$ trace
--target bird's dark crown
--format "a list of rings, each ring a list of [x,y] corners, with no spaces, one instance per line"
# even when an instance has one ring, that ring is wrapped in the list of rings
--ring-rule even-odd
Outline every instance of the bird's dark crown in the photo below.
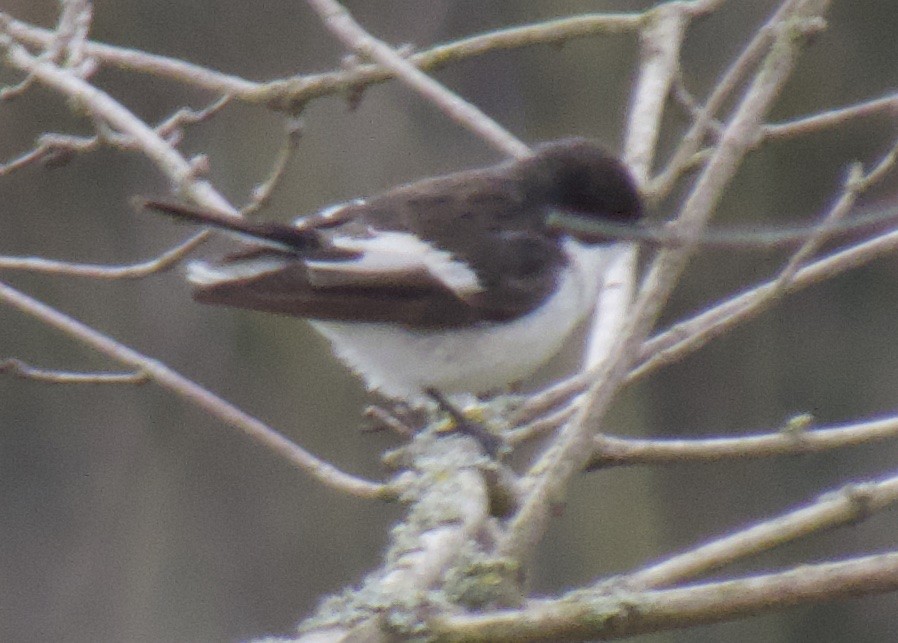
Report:
[[[603,217],[620,222],[636,222],[642,214],[641,198],[630,172],[620,161],[597,144],[585,138],[567,138],[537,146],[532,157],[518,162],[518,172],[537,194],[554,206],[567,211]]]

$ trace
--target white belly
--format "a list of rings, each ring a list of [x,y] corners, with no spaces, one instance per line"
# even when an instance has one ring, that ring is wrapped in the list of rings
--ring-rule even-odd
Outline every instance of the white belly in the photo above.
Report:
[[[444,393],[482,393],[501,388],[525,378],[556,354],[580,322],[592,313],[603,279],[602,274],[609,258],[620,249],[615,246],[584,246],[570,240],[565,248],[573,259],[558,289],[542,306],[521,318],[506,323],[486,323],[467,329],[416,331],[397,326],[365,323],[312,321],[312,325],[331,341],[336,355],[363,378],[368,388],[415,405],[426,403],[425,389],[432,387]]]

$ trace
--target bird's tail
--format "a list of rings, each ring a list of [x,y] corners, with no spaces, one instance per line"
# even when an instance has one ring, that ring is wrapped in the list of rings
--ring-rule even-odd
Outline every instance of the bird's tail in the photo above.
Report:
[[[290,250],[302,250],[317,247],[319,243],[319,236],[313,228],[297,226],[275,222],[260,222],[250,221],[241,217],[206,209],[196,208],[177,203],[166,202],[149,199],[139,199],[134,202],[139,208],[157,211],[181,221],[208,226],[233,233],[247,240],[284,247]]]

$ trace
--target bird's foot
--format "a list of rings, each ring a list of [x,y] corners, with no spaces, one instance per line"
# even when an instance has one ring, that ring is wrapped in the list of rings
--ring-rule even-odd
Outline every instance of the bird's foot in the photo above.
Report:
[[[441,431],[452,431],[467,435],[475,439],[487,455],[495,459],[504,445],[503,439],[490,430],[485,424],[485,415],[481,406],[474,406],[461,410],[439,391],[433,388],[429,388],[425,391],[437,404],[441,410],[449,416],[449,420],[446,424],[445,428],[441,427]]]

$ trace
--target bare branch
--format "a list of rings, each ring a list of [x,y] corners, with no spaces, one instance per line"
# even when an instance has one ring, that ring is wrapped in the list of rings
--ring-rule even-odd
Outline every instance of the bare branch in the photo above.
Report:
[[[148,261],[127,265],[114,266],[72,263],[36,257],[10,257],[0,256],[0,269],[17,270],[108,280],[142,278],[168,269],[175,265],[194,249],[207,240],[210,235],[210,231],[203,231],[192,236],[186,240]]]
[[[46,134],[41,139],[36,147],[5,163],[0,163],[0,176],[10,174],[32,164],[39,162],[49,156],[52,158],[58,148],[45,142]],[[90,147],[87,143],[83,147]]]
[[[1,301],[85,344],[114,360],[143,372],[156,383],[241,431],[258,443],[274,452],[318,481],[336,490],[360,497],[374,499],[388,499],[394,496],[395,490],[383,484],[370,482],[343,472],[306,451],[269,426],[156,360],[146,356],[120,343],[87,325],[52,308],[5,284],[0,283],[0,297]]]
[[[649,270],[631,314],[631,319],[616,350],[603,365],[602,374],[591,387],[576,419],[561,430],[555,444],[534,465],[528,477],[529,495],[509,524],[508,532],[500,547],[501,554],[519,559],[531,553],[543,533],[553,500],[562,494],[572,476],[583,468],[589,458],[591,437],[624,378],[644,339],[668,297],[693,250],[690,246],[659,252]],[[738,106],[708,164],[685,203],[678,220],[685,234],[698,236],[731,178],[756,138],[764,117],[789,76],[800,48],[805,42],[798,34],[808,35],[817,25],[818,12],[826,11],[827,1],[815,2],[787,2],[783,21],[776,26],[774,42],[757,75]]]
[[[677,74],[671,89],[671,96],[676,104],[681,107],[694,122],[701,118],[705,118],[702,114],[702,107],[686,86],[681,69]],[[723,123],[713,117],[707,121],[707,134],[717,138],[722,134],[723,128]]]
[[[530,154],[529,148],[509,133],[496,122],[476,107],[430,77],[383,42],[373,37],[358,24],[341,4],[335,0],[307,0],[308,4],[318,13],[327,28],[348,47],[364,58],[376,61],[394,73],[396,77],[434,104],[448,117],[479,136],[507,155],[515,157],[524,157]]]
[[[782,28],[782,24],[788,15],[795,10],[796,1],[786,1],[756,33],[752,40],[726,71],[720,81],[715,83],[713,91],[687,133],[683,137],[677,149],[663,172],[655,178],[647,188],[646,193],[651,199],[660,200],[667,194],[683,172],[693,164],[693,156],[700,150],[706,135],[713,125],[715,117],[752,68],[764,57]]]
[[[856,200],[863,176],[862,168],[856,163],[850,166],[847,172],[845,191],[835,206],[831,208],[827,214],[799,248],[792,254],[777,278],[777,288],[781,290],[792,280],[797,272],[809,257],[813,256],[823,244],[836,225],[850,212]]]
[[[186,108],[181,108],[154,128],[157,133],[167,140],[180,139],[181,132],[185,127],[208,121],[232,102],[233,96],[225,95],[211,102],[205,107],[198,110]]]
[[[478,615],[439,615],[430,620],[430,631],[436,639],[469,642],[506,642],[560,640],[611,640],[629,638],[635,635],[734,620],[769,610],[892,591],[898,588],[898,552],[847,559],[839,562],[803,566],[784,572],[752,576],[730,581],[709,583],[678,589],[642,592],[597,592],[577,591],[556,601],[535,601],[525,609],[500,611]]]
[[[898,437],[898,416],[884,419],[811,429],[802,428],[796,429],[789,424],[778,432],[749,436],[718,438],[673,439],[646,439],[624,438],[601,434],[594,437],[595,452],[587,468],[591,470],[617,466],[655,465],[671,465],[701,462],[717,462],[723,460],[740,460],[813,453],[869,443]]]
[[[898,149],[898,139],[892,147],[873,169],[866,176],[860,163],[852,164],[848,171],[843,192],[840,198],[801,247],[793,254],[777,278],[776,286],[780,291],[792,280],[803,263],[817,251],[831,233],[837,228],[838,222],[846,216],[853,206],[859,194],[883,178],[894,166]]]
[[[0,176],[14,172],[32,164],[41,163],[48,168],[62,167],[72,160],[76,154],[92,152],[97,150],[105,144],[123,150],[133,150],[134,146],[129,138],[112,131],[103,122],[96,122],[97,132],[94,136],[81,136],[53,133],[46,133],[39,136],[35,147],[19,156],[4,164],[0,164]]]
[[[713,571],[733,562],[833,527],[862,520],[898,502],[898,476],[876,482],[847,485],[838,491],[825,494],[812,504],[767,521],[761,522],[728,536],[715,540],[684,553],[625,576],[620,579],[628,588],[643,589],[670,586]]]
[[[683,5],[671,3],[652,11],[641,34],[642,54],[640,71],[632,101],[623,156],[638,185],[643,185],[651,170],[663,112],[672,79],[676,74],[680,49],[687,22],[687,16]],[[604,283],[588,335],[582,369],[591,370],[600,366],[614,351],[625,326],[636,288],[637,274],[637,246],[628,244],[606,268]]]
[[[274,191],[284,176],[290,162],[294,156],[302,134],[302,123],[297,119],[290,118],[287,124],[285,142],[272,167],[267,178],[253,189],[250,202],[241,209],[241,215],[247,216],[255,213],[267,206]]]
[[[97,132],[94,136],[85,137],[62,134],[41,134],[35,148],[4,164],[0,164],[0,176],[14,172],[33,163],[43,162],[47,167],[57,167],[68,163],[75,154],[95,151],[105,144],[121,150],[132,151],[140,149],[140,142],[113,130],[102,120],[94,119]],[[183,134],[184,127],[206,121],[221,110],[230,102],[231,98],[227,96],[216,100],[203,109],[195,110],[184,108],[180,109],[154,128],[157,134],[173,147],[179,144]],[[28,76],[33,81],[35,77]]]
[[[489,518],[489,497],[485,474],[481,466],[489,467],[473,440],[459,436],[438,439],[433,431],[406,447],[410,467],[406,474],[404,498],[412,503],[407,519],[391,531],[392,537],[383,568],[371,573],[359,589],[348,590],[339,600],[322,603],[318,614],[302,623],[299,641],[346,640],[387,641],[389,628],[385,627],[385,606],[412,611],[427,605],[427,591],[452,568],[472,566],[480,556],[473,544],[484,534]]]
[[[364,411],[363,415],[374,424],[373,428],[366,430],[377,431],[384,429],[388,429],[397,435],[407,439],[414,437],[416,431],[395,414],[389,410],[376,405],[369,405]]]
[[[858,244],[825,257],[792,274],[782,273],[780,277],[716,305],[691,319],[683,321],[645,342],[640,353],[640,362],[626,378],[631,382],[698,349],[733,326],[757,315],[772,305],[781,293],[791,293],[847,270],[860,266],[887,252],[894,251],[898,242],[898,232],[892,232]],[[858,195],[881,179],[894,167],[898,145],[898,140],[893,146],[866,175],[849,177],[840,196],[824,219],[826,221],[838,219],[852,207]]]
[[[631,102],[624,157],[640,187],[645,184],[651,172],[664,108],[672,84],[678,73],[678,64],[680,49],[684,36],[688,16],[681,5],[671,3],[662,5],[650,13],[646,26],[640,33],[642,55],[640,70]]]
[[[50,60],[60,65],[74,69],[79,76],[86,77],[93,66],[88,62],[89,58],[85,55],[84,44],[87,39],[93,11],[90,0],[63,0],[62,9],[53,39],[46,48],[46,53]]]
[[[35,77],[38,81],[76,101],[91,113],[130,138],[159,168],[172,182],[176,190],[200,205],[237,215],[234,209],[208,182],[197,177],[193,166],[156,132],[118,102],[75,75],[49,62],[32,56],[20,45],[10,42],[0,42],[0,46],[7,46],[7,58],[13,65]]]
[[[898,107],[898,94],[891,94],[884,97],[860,102],[854,105],[825,111],[808,116],[781,123],[767,125],[764,129],[764,140],[771,140],[787,139],[812,133],[817,131],[842,125],[852,120],[878,114],[882,112],[889,112],[894,113]]]
[[[691,319],[681,322],[647,341],[642,350],[643,359],[628,376],[628,382],[642,377],[660,367],[696,350],[728,329],[753,317],[767,309],[775,300],[778,291],[776,281],[771,281],[721,303]],[[859,267],[885,254],[898,250],[898,231],[859,244],[832,254],[811,264],[799,271],[784,289],[785,293],[792,293],[851,269]]]
[[[102,63],[122,68],[180,81],[191,85],[205,88],[225,94],[232,94],[244,98],[259,89],[260,84],[171,58],[151,54],[137,50],[89,41],[85,41],[84,50],[88,56],[95,58]],[[12,18],[6,13],[0,12],[0,29],[22,43],[45,48],[49,47],[55,37],[54,31],[34,26]]]
[[[89,373],[65,371],[42,369],[31,366],[20,360],[13,358],[4,360],[0,360],[0,374],[7,373],[20,378],[48,383],[61,384],[120,384],[135,385],[144,384],[150,381],[149,375],[139,370],[131,373],[111,373],[99,372]]]
[[[64,165],[77,153],[84,153],[96,150],[105,142],[113,143],[120,147],[124,147],[124,140],[114,141],[101,131],[96,136],[86,137],[58,134],[43,134],[38,137],[37,145],[32,149],[26,152],[4,164],[0,164],[0,176],[13,173],[29,165],[42,162],[48,167],[56,167]],[[34,77],[28,76],[33,81]]]
[[[517,445],[547,434],[557,429],[572,418],[575,412],[574,406],[568,405],[554,412],[535,419],[531,422],[528,416],[516,414],[511,419],[515,421],[510,423],[514,428],[506,433],[504,440],[511,445]]]
[[[172,79],[193,86],[232,95],[238,100],[266,105],[290,111],[317,97],[344,93],[351,89],[384,82],[394,78],[393,73],[386,68],[376,65],[362,65],[351,70],[301,76],[268,83],[257,83],[179,60],[131,49],[87,41],[84,46],[87,53],[101,62],[121,68]],[[454,62],[486,54],[492,51],[566,42],[570,40],[604,34],[633,32],[641,26],[644,14],[585,14],[578,16],[496,31],[437,46],[409,57],[409,61],[423,71],[434,70]],[[15,20],[0,11],[0,28],[24,43],[45,47],[53,40],[54,32]],[[694,2],[689,5],[692,13],[699,15],[714,3],[708,2]]]

